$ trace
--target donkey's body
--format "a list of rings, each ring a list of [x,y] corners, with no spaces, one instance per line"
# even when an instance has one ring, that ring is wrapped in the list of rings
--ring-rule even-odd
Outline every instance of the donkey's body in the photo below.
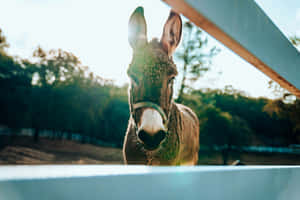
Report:
[[[191,109],[183,105],[172,102],[173,86],[173,79],[177,74],[176,66],[172,60],[172,54],[179,42],[181,35],[181,21],[180,16],[172,11],[164,28],[164,33],[160,42],[155,39],[148,43],[146,39],[146,26],[142,8],[138,8],[133,14],[130,20],[130,24],[135,31],[129,41],[134,50],[133,58],[128,70],[128,74],[132,81],[129,92],[129,102],[131,114],[127,131],[124,142],[123,153],[125,164],[167,165],[192,165],[197,164],[198,159],[199,141],[199,123],[197,117]]]

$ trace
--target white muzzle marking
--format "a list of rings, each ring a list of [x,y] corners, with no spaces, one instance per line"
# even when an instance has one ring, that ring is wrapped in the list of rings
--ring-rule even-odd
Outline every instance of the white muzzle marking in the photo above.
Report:
[[[143,112],[140,125],[139,130],[143,130],[147,132],[149,134],[153,135],[159,131],[160,130],[164,130],[163,120],[159,112],[152,108],[146,108]]]

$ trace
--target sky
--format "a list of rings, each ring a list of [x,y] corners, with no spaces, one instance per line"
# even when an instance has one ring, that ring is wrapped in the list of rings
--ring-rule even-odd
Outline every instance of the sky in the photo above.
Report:
[[[170,8],[161,1],[143,0],[118,1],[114,0],[107,1],[87,0],[83,1],[79,0],[0,0],[1,9],[0,16],[0,26],[10,45],[9,54],[26,58],[30,58],[34,50],[39,46],[47,50],[60,48],[73,53],[93,72],[102,77],[114,80],[117,85],[123,85],[129,81],[126,74],[126,70],[131,59],[132,51],[128,43],[127,35],[128,31],[128,21],[131,14],[137,6],[143,6],[145,10],[145,15],[147,23],[148,35],[148,39],[155,37],[160,38],[164,24],[169,13]],[[232,85],[234,88],[245,91],[248,95],[255,97],[265,96],[264,97],[274,98],[271,91],[268,87],[269,78],[217,41],[208,35],[210,44],[218,47],[222,51],[213,59],[211,70],[198,82],[193,86],[197,88],[224,88],[225,85]],[[295,35],[300,36],[300,0],[256,0],[257,3],[287,37]]]

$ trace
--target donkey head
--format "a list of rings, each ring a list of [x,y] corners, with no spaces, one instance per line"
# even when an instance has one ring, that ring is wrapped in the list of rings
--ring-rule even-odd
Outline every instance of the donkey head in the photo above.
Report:
[[[172,104],[173,84],[174,77],[177,75],[176,67],[172,60],[172,55],[179,43],[181,37],[182,23],[180,16],[173,11],[171,11],[166,23],[165,23],[162,36],[160,40],[154,39],[150,42],[147,41],[147,33],[146,22],[144,16],[144,12],[142,7],[138,7],[133,13],[130,18],[129,25],[129,42],[133,50],[133,57],[127,73],[131,80],[129,92],[130,98],[130,105],[131,115],[135,124],[137,137],[141,144],[143,144],[145,149],[150,150],[154,150],[158,148],[160,144],[165,138],[168,131],[168,121]]]

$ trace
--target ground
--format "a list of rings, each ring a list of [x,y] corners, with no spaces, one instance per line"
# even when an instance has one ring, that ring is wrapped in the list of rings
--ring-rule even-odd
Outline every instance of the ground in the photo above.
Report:
[[[123,162],[121,149],[106,147],[101,147],[93,145],[87,144],[81,144],[77,142],[73,141],[59,140],[53,140],[44,138],[40,138],[39,143],[34,143],[32,137],[22,136],[16,137],[13,142],[9,145],[3,145],[8,143],[9,139],[7,136],[0,136],[0,140],[2,144],[0,148],[0,164],[122,164]]]
[[[122,150],[117,148],[101,147],[89,144],[82,144],[74,141],[58,140],[54,140],[41,137],[39,143],[34,143],[32,137],[24,136],[16,137],[13,142],[9,142],[9,136],[0,136],[0,165],[15,164],[123,164],[122,154]],[[261,153],[260,154],[254,153],[244,153],[230,152],[228,159],[228,163],[231,163],[236,160],[240,160],[247,165],[300,165],[300,155],[279,154]],[[200,152],[199,157],[199,164],[204,165],[221,165],[223,162],[221,154],[217,152]]]

